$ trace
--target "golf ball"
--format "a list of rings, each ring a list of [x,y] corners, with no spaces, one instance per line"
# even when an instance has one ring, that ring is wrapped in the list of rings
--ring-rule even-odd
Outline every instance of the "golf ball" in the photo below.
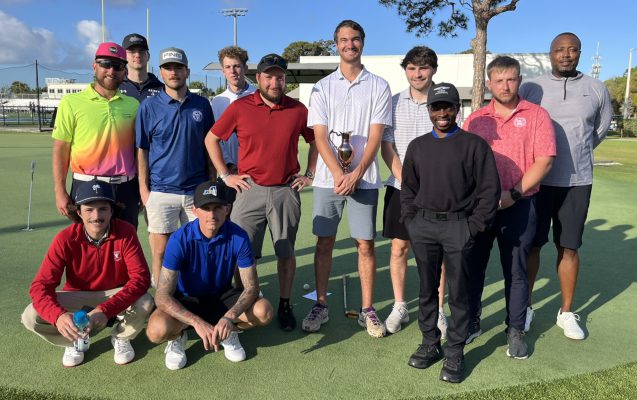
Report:
[[[310,285],[306,283],[306,284],[303,285],[303,289],[305,290],[309,290],[310,289]]]

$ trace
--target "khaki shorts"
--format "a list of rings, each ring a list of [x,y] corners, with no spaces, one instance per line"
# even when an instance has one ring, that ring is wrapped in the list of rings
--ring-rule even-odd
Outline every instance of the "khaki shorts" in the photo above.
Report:
[[[158,192],[151,192],[145,207],[148,220],[148,233],[166,234],[174,232],[178,229],[180,224],[182,225],[196,218],[192,212],[193,202],[193,196]]]

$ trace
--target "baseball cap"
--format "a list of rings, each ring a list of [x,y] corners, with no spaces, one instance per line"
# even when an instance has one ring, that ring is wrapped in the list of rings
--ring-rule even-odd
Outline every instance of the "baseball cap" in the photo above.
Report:
[[[169,47],[161,51],[159,55],[159,67],[169,63],[176,63],[181,64],[187,67],[188,63],[187,57],[184,51],[181,49],[173,47]]]
[[[211,203],[222,204],[231,204],[234,200],[234,189],[228,187],[223,181],[219,180],[213,181],[212,179],[197,186],[194,196],[194,205],[197,209]]]
[[[261,58],[258,64],[257,69],[257,73],[261,73],[268,69],[276,67],[279,68],[285,72],[287,70],[288,64],[286,60],[281,56],[275,53],[271,53]]]
[[[115,204],[115,199],[114,192],[111,185],[105,182],[97,180],[92,180],[90,181],[76,181],[77,187],[75,191],[75,196],[74,198],[75,204],[80,205],[97,201],[107,201]]]
[[[132,33],[124,37],[122,44],[122,47],[127,50],[131,47],[136,46],[140,46],[146,50],[150,50],[149,49],[148,43],[145,37],[136,33]]]
[[[95,54],[95,58],[104,57],[119,59],[125,63],[127,62],[126,53],[123,47],[113,42],[104,42],[99,45],[97,50]]]
[[[447,83],[442,82],[442,83],[435,84],[430,87],[428,93],[427,103],[431,104],[439,102],[445,102],[458,105],[460,102],[459,94],[457,89],[453,84]]]

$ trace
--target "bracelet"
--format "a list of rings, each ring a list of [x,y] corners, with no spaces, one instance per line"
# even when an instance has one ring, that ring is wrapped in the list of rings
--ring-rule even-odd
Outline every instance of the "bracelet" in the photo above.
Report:
[[[219,319],[223,319],[229,321],[233,326],[237,324],[230,318],[225,316],[223,316]]]

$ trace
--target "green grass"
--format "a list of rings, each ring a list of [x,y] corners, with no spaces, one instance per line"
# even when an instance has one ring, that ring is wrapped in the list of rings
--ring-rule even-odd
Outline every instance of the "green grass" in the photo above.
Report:
[[[142,333],[134,342],[138,358],[128,366],[114,366],[107,332],[95,337],[84,364],[74,369],[61,368],[62,350],[46,343],[20,326],[20,314],[29,301],[28,287],[52,238],[67,222],[55,212],[51,176],[51,138],[45,134],[0,134],[0,197],[5,208],[0,224],[0,330],[4,345],[0,350],[0,399],[25,399],[166,398],[205,399],[238,397],[247,399],[392,398],[528,399],[634,398],[637,361],[632,333],[637,323],[634,307],[637,302],[635,263],[637,256],[636,168],[637,141],[608,140],[597,149],[597,160],[614,160],[623,165],[596,168],[596,178],[581,256],[582,266],[575,303],[589,337],[581,342],[567,340],[554,324],[559,301],[559,284],[554,274],[554,250],[548,247],[542,252],[542,266],[536,288],[536,321],[527,338],[532,356],[523,362],[505,357],[503,285],[496,254],[492,257],[484,292],[483,335],[466,348],[468,377],[460,386],[438,382],[439,365],[423,371],[406,367],[406,360],[418,343],[420,335],[416,321],[410,322],[401,333],[378,340],[371,339],[354,322],[342,316],[341,274],[356,275],[356,259],[346,224],[342,224],[336,246],[330,292],[330,321],[319,334],[282,333],[275,324],[243,333],[241,339],[249,358],[241,364],[229,364],[221,354],[205,354],[200,343],[192,337],[188,344],[188,366],[180,371],[168,371],[163,364],[163,346],[153,346]],[[310,230],[311,190],[302,192],[303,220],[297,241],[297,273],[294,289],[295,312],[300,321],[312,304],[301,297],[303,283],[312,283],[314,239]],[[378,268],[375,301],[381,317],[385,318],[391,309],[392,297],[388,266],[389,242],[379,236],[377,243]],[[264,247],[259,273],[265,295],[276,304],[278,289],[275,261],[270,243]],[[412,261],[408,272],[407,293],[412,319],[416,319],[418,278]],[[22,232],[26,219],[31,160],[36,161],[31,232]],[[350,305],[359,306],[360,292],[356,279],[350,279]],[[147,240],[139,234],[148,257]]]

